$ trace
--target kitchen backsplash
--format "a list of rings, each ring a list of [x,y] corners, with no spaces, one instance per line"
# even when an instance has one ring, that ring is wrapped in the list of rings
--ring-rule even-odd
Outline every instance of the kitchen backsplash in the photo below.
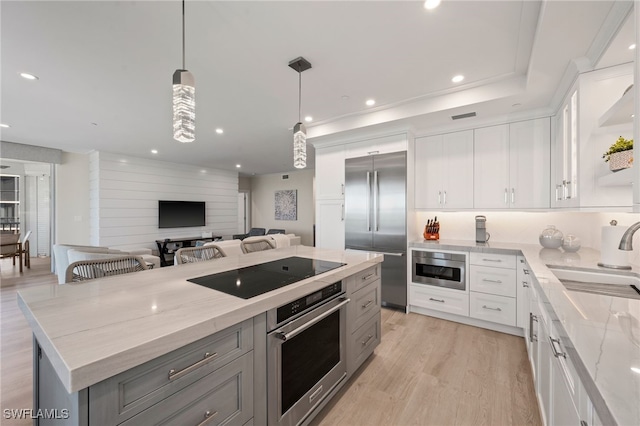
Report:
[[[619,226],[628,226],[640,220],[640,214],[634,213],[609,212],[605,213],[593,212],[494,212],[490,211],[448,212],[436,212],[418,211],[416,215],[416,227],[421,233],[428,219],[433,219],[436,215],[440,224],[440,239],[475,240],[475,215],[486,215],[486,229],[491,235],[490,242],[501,242],[539,244],[538,238],[542,230],[552,224],[565,235],[572,234],[580,238],[582,246],[600,250],[601,230],[602,226],[608,225],[611,220],[617,220]],[[640,230],[634,237],[634,249],[629,259],[633,264],[640,265]],[[421,235],[410,236],[410,240],[421,239]]]

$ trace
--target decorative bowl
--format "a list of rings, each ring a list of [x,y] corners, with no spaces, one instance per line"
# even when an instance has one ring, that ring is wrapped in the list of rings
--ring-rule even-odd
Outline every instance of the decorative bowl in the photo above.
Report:
[[[562,245],[562,249],[566,252],[572,253],[576,252],[580,249],[581,245],[581,242],[579,238],[573,235],[569,234],[564,238]]]
[[[539,241],[541,245],[545,248],[556,249],[561,247],[563,242],[563,234],[552,225],[550,225],[542,231],[539,237]]]

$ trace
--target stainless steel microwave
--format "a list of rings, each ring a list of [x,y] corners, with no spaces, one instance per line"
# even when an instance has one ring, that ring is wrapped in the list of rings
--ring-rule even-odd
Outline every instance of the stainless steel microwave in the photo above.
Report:
[[[466,290],[466,254],[437,252],[412,250],[412,283],[430,285],[446,288],[461,290]]]

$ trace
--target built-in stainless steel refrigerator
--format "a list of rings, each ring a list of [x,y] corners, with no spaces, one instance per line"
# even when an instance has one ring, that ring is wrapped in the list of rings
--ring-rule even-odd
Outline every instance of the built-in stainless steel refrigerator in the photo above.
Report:
[[[383,253],[385,258],[382,267],[382,292],[381,297],[382,305],[405,310],[407,305],[406,206],[406,152],[397,152],[350,159],[345,160],[345,245],[347,249],[373,251]]]

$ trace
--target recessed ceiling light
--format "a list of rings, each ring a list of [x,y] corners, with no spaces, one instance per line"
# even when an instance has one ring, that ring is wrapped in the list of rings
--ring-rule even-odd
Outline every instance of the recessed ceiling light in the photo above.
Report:
[[[240,164],[236,164],[236,168],[241,168],[241,165]]]
[[[628,48],[631,50],[635,49],[636,48],[636,44],[631,44]]]
[[[640,368],[635,367],[631,367],[631,370],[636,373],[640,374]]]
[[[440,5],[441,1],[442,0],[426,0],[424,3],[424,8],[429,9],[429,10],[434,9]]]
[[[151,152],[153,154],[157,154],[158,152],[158,150],[154,149],[152,149]]]
[[[313,117],[311,116],[306,116],[305,119],[306,122],[310,122],[313,121]]]
[[[462,75],[457,75],[453,77],[451,81],[455,83],[458,83],[464,80],[464,76]]]
[[[9,128],[10,126],[10,125],[2,123],[0,123],[0,127],[3,128]]]
[[[38,77],[34,75],[29,73],[22,72],[18,74],[23,78],[29,80],[36,80],[40,79]]]
[[[222,128],[216,128],[215,130],[217,134],[223,134],[224,132]]]
[[[366,105],[368,106],[372,106],[376,103],[374,99],[370,99],[366,101]]]

